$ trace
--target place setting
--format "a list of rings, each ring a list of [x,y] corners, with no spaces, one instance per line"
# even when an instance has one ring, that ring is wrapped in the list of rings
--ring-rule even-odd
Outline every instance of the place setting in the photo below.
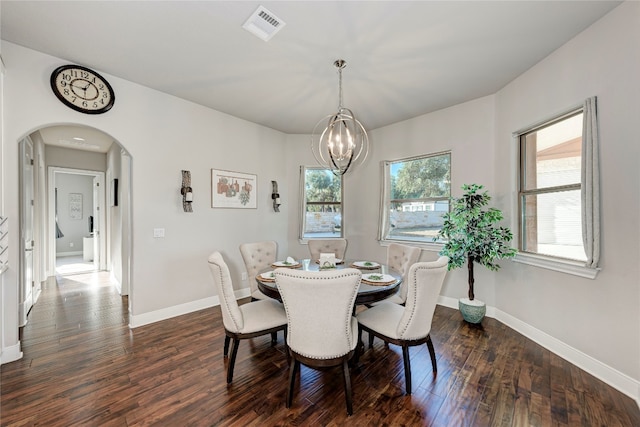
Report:
[[[388,274],[376,273],[369,273],[367,274],[362,274],[362,282],[370,285],[379,286],[384,286],[395,283],[398,280],[393,276]]]
[[[379,263],[372,261],[355,261],[350,264],[350,267],[359,269],[364,270],[374,270],[379,269],[381,265]]]
[[[276,268],[299,268],[301,267],[301,263],[293,258],[291,257],[286,257],[288,258],[284,261],[277,261],[271,264],[271,267]]]

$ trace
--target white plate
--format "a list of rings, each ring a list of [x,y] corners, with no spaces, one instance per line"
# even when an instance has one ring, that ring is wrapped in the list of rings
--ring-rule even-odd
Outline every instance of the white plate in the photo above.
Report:
[[[273,266],[282,267],[289,267],[299,265],[299,264],[297,261],[292,263],[291,262],[281,261],[277,261],[272,264]]]
[[[364,261],[356,261],[352,264],[358,267],[367,268],[375,268],[380,267],[380,264],[376,262]]]
[[[371,273],[369,274],[363,274],[362,277],[364,280],[375,283],[387,283],[394,282],[396,279],[392,276],[388,274],[381,274]],[[371,276],[377,277],[379,276],[383,277],[380,279],[372,279]]]
[[[276,279],[273,271],[268,271],[270,272],[261,273],[260,276],[265,279],[272,280]]]

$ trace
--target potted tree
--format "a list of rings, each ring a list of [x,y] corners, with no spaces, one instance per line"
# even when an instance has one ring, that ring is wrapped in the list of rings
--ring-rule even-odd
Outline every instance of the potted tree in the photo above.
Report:
[[[483,186],[476,184],[466,184],[462,186],[463,197],[451,199],[451,211],[443,216],[444,223],[436,238],[446,240],[440,254],[449,257],[448,270],[461,267],[466,263],[468,271],[468,298],[459,299],[459,308],[464,319],[471,323],[480,323],[486,312],[486,304],[475,299],[474,288],[474,264],[478,263],[493,271],[497,271],[500,266],[495,262],[500,259],[514,257],[517,250],[509,245],[514,236],[509,228],[496,225],[504,218],[502,212],[494,208],[487,208],[490,197],[486,191],[482,192]]]

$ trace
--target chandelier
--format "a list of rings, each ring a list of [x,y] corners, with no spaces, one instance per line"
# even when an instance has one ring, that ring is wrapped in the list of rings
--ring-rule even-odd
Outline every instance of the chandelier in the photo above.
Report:
[[[350,168],[366,159],[369,148],[369,143],[366,131],[362,125],[355,117],[351,110],[343,106],[342,79],[342,71],[347,63],[342,59],[334,61],[334,66],[338,69],[339,81],[339,100],[338,111],[325,117],[319,121],[313,130],[311,144],[314,156],[319,164],[329,169],[337,176],[344,175]]]

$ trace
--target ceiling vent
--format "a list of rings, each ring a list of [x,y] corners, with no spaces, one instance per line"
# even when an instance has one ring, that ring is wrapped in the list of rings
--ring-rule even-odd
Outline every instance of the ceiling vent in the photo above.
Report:
[[[243,28],[265,41],[270,40],[280,29],[286,25],[286,23],[262,6],[259,6],[255,12],[251,15],[243,25]]]

